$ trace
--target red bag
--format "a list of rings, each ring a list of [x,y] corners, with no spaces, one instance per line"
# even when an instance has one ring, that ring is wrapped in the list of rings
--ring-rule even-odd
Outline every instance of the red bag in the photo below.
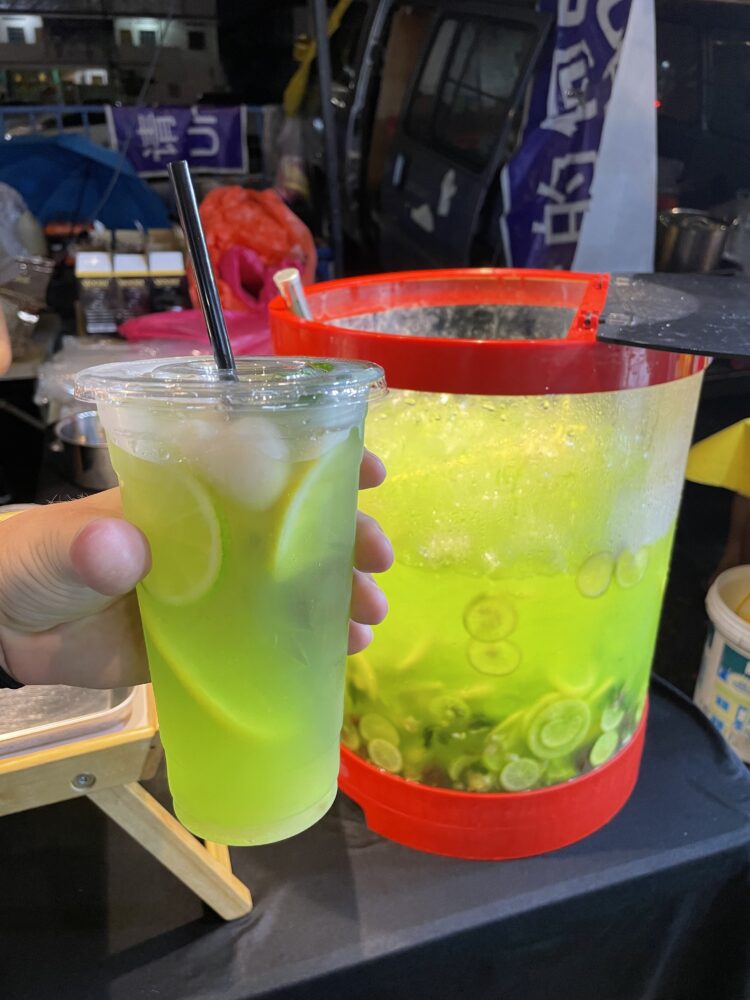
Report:
[[[258,300],[263,281],[257,274],[259,265],[254,258],[272,274],[281,267],[294,266],[300,270],[304,284],[314,281],[316,265],[316,252],[313,237],[305,225],[286,205],[273,189],[257,191],[235,186],[215,188],[207,194],[199,208],[209,254],[216,277],[224,309],[241,311],[254,305],[247,298]],[[198,304],[192,273],[190,279],[190,295],[194,305]],[[236,256],[242,250],[251,252],[254,256]]]

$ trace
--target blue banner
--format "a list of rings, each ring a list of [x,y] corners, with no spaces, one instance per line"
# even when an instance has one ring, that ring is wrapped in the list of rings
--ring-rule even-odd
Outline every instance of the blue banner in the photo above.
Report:
[[[620,51],[632,0],[540,0],[539,9],[555,14],[556,22],[546,52],[542,55],[519,148],[501,172],[504,211],[500,223],[508,266],[570,268],[585,212],[590,204],[592,185],[606,111],[612,91]]]
[[[213,173],[247,173],[246,113],[243,106],[223,108],[193,107],[144,107],[122,106],[107,108],[112,146],[120,150],[127,149],[127,158],[139,174],[149,176],[166,174],[167,163],[185,158],[193,171],[209,171]]]

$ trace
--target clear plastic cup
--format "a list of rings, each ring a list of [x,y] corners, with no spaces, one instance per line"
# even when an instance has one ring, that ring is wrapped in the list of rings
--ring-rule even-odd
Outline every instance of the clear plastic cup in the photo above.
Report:
[[[210,359],[176,358],[104,365],[85,370],[76,379],[76,397],[96,404],[120,484],[125,516],[143,530],[151,546],[152,568],[137,589],[175,812],[188,829],[206,839],[238,845],[266,844],[294,835],[316,822],[328,810],[336,793],[359,464],[367,403],[385,392],[382,368],[368,363],[284,358],[238,359],[238,382],[220,380]]]

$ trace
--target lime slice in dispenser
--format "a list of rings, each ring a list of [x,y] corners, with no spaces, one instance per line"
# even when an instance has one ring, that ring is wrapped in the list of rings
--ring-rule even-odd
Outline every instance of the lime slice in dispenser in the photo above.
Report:
[[[551,665],[547,671],[547,677],[550,685],[564,695],[570,697],[583,697],[589,693],[595,682],[597,670],[595,665],[586,659],[582,661]]]
[[[480,793],[493,791],[496,786],[495,776],[478,768],[470,768],[466,776],[466,786],[469,791]]]
[[[573,751],[585,738],[590,722],[590,709],[586,703],[578,699],[563,699],[550,704],[535,715],[529,726],[527,740],[529,747],[537,758],[547,760],[566,755]]]
[[[341,743],[348,749],[352,751],[358,750],[361,744],[360,736],[355,726],[347,723],[342,726],[340,737]]]
[[[606,706],[601,715],[600,725],[603,732],[609,732],[618,728],[624,717],[625,713],[623,708],[617,705]]]
[[[400,751],[397,746],[386,740],[381,738],[376,738],[369,742],[367,748],[371,762],[376,766],[384,770],[395,774],[401,772],[403,765],[403,759]]]
[[[634,553],[626,550],[619,555],[615,568],[615,579],[621,587],[627,589],[636,585],[642,580],[647,568],[649,556],[647,548],[643,547]]]
[[[606,762],[614,753],[617,747],[618,741],[618,735],[616,731],[612,730],[602,734],[595,742],[589,754],[589,761],[593,767],[597,767]]]
[[[465,629],[473,638],[486,642],[493,642],[505,638],[512,633],[516,625],[517,617],[513,608],[506,599],[496,595],[481,595],[470,602],[465,610],[463,620]]]
[[[579,570],[576,579],[576,584],[580,593],[586,598],[597,598],[603,595],[609,587],[612,577],[614,566],[614,560],[609,553],[604,552],[594,555],[586,560]]]
[[[362,737],[368,744],[372,741],[377,739],[381,739],[397,746],[400,741],[399,733],[394,725],[385,717],[375,713],[367,713],[360,718],[359,727],[359,731]]]
[[[460,728],[467,723],[471,715],[471,710],[468,704],[461,699],[448,695],[444,695],[433,699],[428,706],[429,713],[432,719],[441,726]]]
[[[568,758],[561,758],[549,761],[544,773],[544,781],[546,785],[561,784],[578,777],[578,772]]]
[[[505,791],[514,792],[527,790],[533,787],[538,781],[541,775],[541,768],[538,762],[528,758],[520,758],[507,763],[500,774],[500,782]]]
[[[478,764],[479,760],[476,756],[466,755],[460,755],[452,761],[448,767],[448,772],[449,776],[454,783],[460,782],[465,771],[474,765]]]
[[[347,666],[347,679],[354,690],[373,700],[377,697],[378,686],[374,668],[362,652],[349,658]]]
[[[469,642],[467,654],[469,662],[474,669],[481,673],[493,676],[504,676],[514,672],[520,666],[522,655],[520,649],[513,643],[509,641],[486,642],[474,639]]]
[[[496,739],[489,739],[486,744],[483,752],[481,760],[485,767],[494,772],[499,772],[508,760],[508,754],[507,749],[502,740]]]

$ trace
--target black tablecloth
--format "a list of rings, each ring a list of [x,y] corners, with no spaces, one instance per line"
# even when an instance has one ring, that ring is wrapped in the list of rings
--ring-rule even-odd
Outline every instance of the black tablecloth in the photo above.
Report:
[[[628,806],[607,827],[584,842],[551,855],[506,863],[464,862],[417,853],[382,840],[365,829],[359,809],[341,795],[331,813],[313,829],[280,845],[233,851],[234,868],[253,890],[256,909],[243,920],[224,925],[149,855],[86,800],[69,802],[0,819],[0,996],[7,1000],[54,998],[129,1000],[236,1000],[261,997],[342,1000],[387,1000],[466,997],[499,1000],[737,1000],[750,996],[750,776],[710,726],[680,694],[658,682],[654,686],[645,758],[638,786]],[[161,798],[165,794],[163,775],[149,786]]]

